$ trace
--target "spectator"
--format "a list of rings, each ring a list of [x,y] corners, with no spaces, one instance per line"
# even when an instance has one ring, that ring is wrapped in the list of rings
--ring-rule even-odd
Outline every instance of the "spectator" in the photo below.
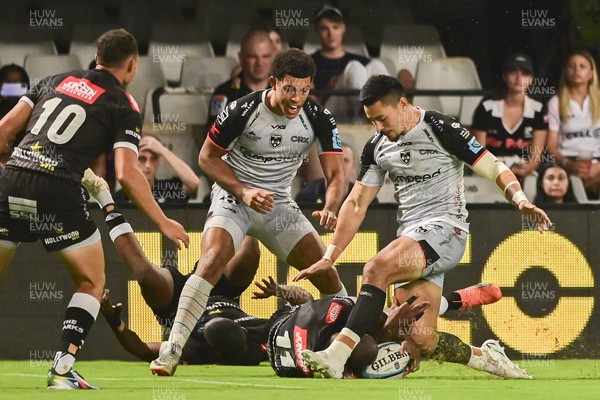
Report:
[[[577,203],[569,178],[567,171],[562,166],[553,164],[543,166],[538,172],[537,183],[537,193],[535,199],[535,204],[552,204]]]
[[[29,89],[30,84],[28,75],[24,68],[15,64],[9,64],[0,68],[0,119],[4,117],[18,102],[19,100]],[[6,152],[0,155],[0,162],[3,164],[7,162],[13,149],[12,145]],[[17,134],[14,144],[18,144],[25,134],[25,130]]]
[[[230,102],[257,90],[268,88],[269,84],[268,80],[272,62],[276,52],[275,47],[266,29],[255,29],[246,34],[242,41],[241,48],[238,56],[241,67],[241,72],[235,75],[229,80],[216,88],[210,100],[210,106],[207,124],[208,128],[215,121],[217,116],[225,107]]]
[[[321,178],[309,183],[300,190],[295,199],[295,201],[301,204],[324,204],[325,200],[326,186],[325,179]],[[358,162],[357,164],[355,153],[352,147],[346,143],[342,144],[343,154],[344,173],[348,182],[348,193],[350,192],[358,174]],[[377,199],[375,199],[373,203],[377,203]]]
[[[199,179],[190,167],[159,141],[155,136],[145,134],[140,141],[138,162],[141,169],[149,184],[152,189],[153,196],[158,203],[184,203],[189,201],[190,196],[194,195],[199,184]],[[168,179],[156,179],[156,175],[159,167],[161,158],[165,160],[173,169],[178,176]],[[115,193],[114,199],[119,203],[128,202],[129,198],[122,189]]]
[[[316,31],[321,43],[321,49],[311,55],[317,66],[317,73],[314,80],[314,87],[318,90],[329,90],[352,89],[359,90],[370,76],[380,74],[389,74],[382,62],[370,60],[362,55],[346,52],[343,45],[343,39],[346,31],[346,27],[343,15],[340,10],[326,3],[317,13],[314,23]],[[322,94],[315,97],[332,112],[338,122],[353,122],[362,111],[358,96],[330,96],[326,94]]]
[[[516,176],[522,181],[524,177],[533,173],[539,165],[546,140],[548,126],[544,119],[543,104],[527,96],[527,89],[533,82],[533,66],[530,57],[524,54],[512,54],[506,58],[504,65],[501,85],[496,96],[482,100],[475,112],[471,130],[476,139],[498,158],[502,159]]]
[[[549,153],[555,157],[557,163],[563,165],[569,174],[576,174],[580,176],[588,193],[593,198],[597,198],[600,184],[600,165],[597,161],[600,157],[600,89],[595,61],[588,51],[582,50],[575,50],[568,56],[563,67],[558,92],[548,103],[548,118],[549,122],[548,149]]]

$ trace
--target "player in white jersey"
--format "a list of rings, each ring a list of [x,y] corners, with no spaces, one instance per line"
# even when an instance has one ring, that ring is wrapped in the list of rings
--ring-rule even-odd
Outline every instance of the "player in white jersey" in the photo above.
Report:
[[[325,247],[317,233],[291,197],[291,182],[313,143],[318,140],[321,149],[320,160],[328,185],[324,209],[313,213],[326,229],[333,229],[337,221],[336,213],[347,189],[342,162],[342,148],[334,118],[325,108],[307,99],[316,68],[310,56],[297,49],[290,49],[279,54],[272,64],[271,89],[255,92],[230,103],[217,117],[200,152],[199,164],[209,178],[215,181],[211,195],[211,203],[202,239],[202,250],[197,270],[187,281],[182,293],[170,337],[159,357],[150,366],[153,373],[163,375],[173,375],[183,347],[197,321],[204,311],[208,295],[222,274],[223,268],[232,257],[246,234],[256,237],[280,259],[300,270],[307,268],[321,258],[325,252]],[[325,273],[310,280],[324,294],[344,294],[345,290],[335,269],[331,268]]]
[[[376,196],[387,172],[396,185],[396,195],[398,202],[398,238],[390,243],[365,265],[358,299],[345,327],[336,340],[326,350],[319,352],[304,351],[303,357],[313,370],[321,372],[330,377],[339,378],[347,358],[364,333],[371,329],[386,300],[385,288],[394,283],[406,283],[395,291],[396,301],[403,302],[413,293],[419,293],[422,299],[432,302],[430,309],[413,327],[410,336],[423,356],[439,360],[465,364],[474,368],[509,378],[530,378],[527,374],[507,358],[497,341],[488,339],[480,348],[469,346],[453,335],[437,331],[437,320],[443,281],[443,274],[458,264],[464,252],[468,233],[467,214],[464,197],[463,163],[468,164],[479,174],[495,182],[517,209],[530,220],[536,221],[541,232],[552,224],[546,213],[529,202],[512,172],[479,144],[467,129],[453,119],[434,111],[425,111],[408,103],[401,85],[395,78],[381,75],[369,79],[361,91],[361,99],[367,116],[378,131],[365,146],[362,157],[362,168],[357,182],[341,208],[337,227],[332,240],[323,259],[299,274],[295,281],[330,269],[339,255],[350,242],[363,221],[369,204]]]

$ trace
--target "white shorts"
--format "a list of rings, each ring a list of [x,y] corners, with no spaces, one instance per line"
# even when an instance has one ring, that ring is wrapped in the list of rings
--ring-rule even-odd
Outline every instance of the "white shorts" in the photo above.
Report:
[[[408,231],[404,232],[402,236],[408,236],[417,242],[420,246],[426,258],[426,267],[423,271],[421,278],[429,281],[443,288],[444,274],[455,267],[460,261],[464,253],[467,241],[468,233],[461,229],[445,222],[438,221],[431,223],[426,223]],[[394,285],[394,289],[407,284],[407,282]]]
[[[285,262],[290,252],[301,239],[308,234],[317,232],[301,211],[295,201],[291,198],[276,199],[273,210],[264,215],[255,211],[222,188],[215,184],[211,193],[211,204],[204,228],[204,232],[212,227],[219,227],[229,232],[233,239],[234,247],[238,249],[246,235],[253,236],[259,240],[274,254],[281,260]]]

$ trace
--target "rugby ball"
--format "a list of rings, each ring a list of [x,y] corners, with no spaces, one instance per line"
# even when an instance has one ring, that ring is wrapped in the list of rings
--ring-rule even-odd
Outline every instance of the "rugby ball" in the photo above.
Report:
[[[380,379],[402,378],[404,370],[409,366],[412,360],[409,354],[400,352],[401,346],[399,343],[393,342],[387,342],[378,345],[378,352],[375,360],[361,372],[361,378]]]

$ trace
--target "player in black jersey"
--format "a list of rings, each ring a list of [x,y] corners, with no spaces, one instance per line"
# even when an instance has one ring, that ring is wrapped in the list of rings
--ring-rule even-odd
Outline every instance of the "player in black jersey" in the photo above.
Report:
[[[99,234],[89,214],[80,184],[85,169],[111,144],[115,150],[115,166],[118,179],[138,205],[167,237],[179,244],[181,239],[187,247],[189,239],[181,224],[166,217],[152,197],[147,181],[137,166],[137,150],[141,121],[138,105],[125,89],[135,76],[138,53],[137,41],[125,29],[107,31],[97,39],[96,69],[76,71],[48,77],[32,88],[0,122],[0,152],[8,149],[18,132],[26,130],[25,138],[15,147],[0,180],[0,271],[7,267],[19,242],[33,242],[41,239],[47,251],[56,251],[75,282],[76,288],[65,315],[59,347],[48,375],[48,387],[59,389],[94,389],[72,369],[75,358],[93,324],[98,312],[105,281],[103,252]]]

